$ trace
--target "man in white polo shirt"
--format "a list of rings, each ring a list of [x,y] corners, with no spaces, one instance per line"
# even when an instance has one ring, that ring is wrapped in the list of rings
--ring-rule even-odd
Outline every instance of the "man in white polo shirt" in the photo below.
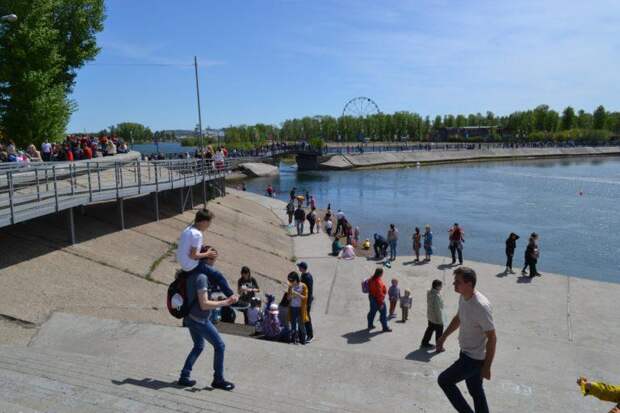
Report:
[[[495,353],[497,341],[490,302],[486,297],[475,289],[476,283],[476,274],[473,269],[466,267],[459,267],[454,272],[454,280],[453,284],[456,292],[460,294],[458,311],[445,332],[437,341],[437,352],[444,351],[443,345],[448,336],[460,328],[459,335],[460,354],[459,359],[439,375],[438,383],[455,409],[460,413],[488,413],[489,409],[483,387],[483,377],[490,381],[491,375],[491,367]],[[474,401],[473,411],[455,384],[464,380],[466,381],[467,388]]]
[[[217,257],[217,253],[213,248],[205,252],[201,252],[203,241],[203,234],[208,228],[214,216],[207,208],[197,211],[193,224],[185,228],[180,237],[176,254],[176,258],[183,271],[191,273],[198,272],[206,275],[209,283],[217,286],[228,298],[234,294],[227,281],[219,271],[215,271],[200,260],[207,259],[212,259]]]

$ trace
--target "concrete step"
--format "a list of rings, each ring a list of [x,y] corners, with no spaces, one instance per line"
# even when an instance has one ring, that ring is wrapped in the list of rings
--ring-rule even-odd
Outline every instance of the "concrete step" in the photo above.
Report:
[[[287,412],[291,410],[316,413],[335,411],[347,412],[346,407],[310,398],[296,398],[305,393],[290,395],[268,386],[250,386],[246,384],[233,392],[205,391],[202,385],[192,389],[183,389],[175,386],[176,376],[160,372],[150,366],[146,372],[144,367],[110,359],[51,351],[41,351],[28,348],[1,347],[0,374],[0,393],[1,397],[31,408],[45,406],[46,411],[70,412],[77,405],[81,412],[106,412],[127,411],[129,404],[136,411],[167,411],[190,412],[206,411],[221,412]],[[165,377],[166,380],[153,379],[149,377]],[[122,410],[113,410],[119,405]],[[138,380],[132,377],[145,377]],[[62,395],[62,404],[58,401]],[[100,402],[103,397],[105,404]]]

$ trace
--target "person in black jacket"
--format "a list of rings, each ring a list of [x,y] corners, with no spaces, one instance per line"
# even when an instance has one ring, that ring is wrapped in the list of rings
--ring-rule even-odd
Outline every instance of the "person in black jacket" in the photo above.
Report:
[[[297,235],[302,235],[303,233],[304,227],[304,223],[306,219],[306,214],[304,210],[301,206],[297,206],[299,207],[295,210],[294,215],[297,231]]]
[[[378,259],[384,258],[387,254],[387,250],[388,246],[387,240],[382,236],[376,233],[374,235],[374,243],[373,247],[375,252],[375,258]]]
[[[314,334],[313,329],[311,317],[311,311],[313,299],[313,278],[312,274],[308,270],[308,264],[305,262],[301,262],[296,265],[300,271],[301,275],[301,282],[306,284],[308,290],[307,307],[308,318],[308,322],[305,322],[306,338],[306,343],[310,343],[313,339]]]
[[[539,276],[543,275],[538,272],[536,267],[539,256],[539,250],[537,242],[538,240],[538,236],[535,232],[530,235],[529,241],[525,253],[525,264],[522,270],[522,275],[527,275],[526,269],[529,267],[530,271],[529,275],[530,277]]]
[[[509,236],[506,240],[506,246],[505,251],[507,259],[506,264],[505,274],[515,274],[512,267],[513,258],[516,247],[516,242],[520,237],[512,231]]]

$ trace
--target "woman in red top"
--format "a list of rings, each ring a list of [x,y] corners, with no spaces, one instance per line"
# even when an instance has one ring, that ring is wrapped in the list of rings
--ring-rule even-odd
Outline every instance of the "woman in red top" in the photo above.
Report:
[[[368,318],[368,331],[374,328],[373,324],[376,313],[379,312],[381,324],[382,324],[383,332],[389,332],[393,331],[389,328],[387,318],[387,311],[385,301],[385,296],[387,292],[387,289],[382,279],[383,272],[383,268],[377,268],[372,276],[369,280],[368,285],[370,308],[367,318]]]

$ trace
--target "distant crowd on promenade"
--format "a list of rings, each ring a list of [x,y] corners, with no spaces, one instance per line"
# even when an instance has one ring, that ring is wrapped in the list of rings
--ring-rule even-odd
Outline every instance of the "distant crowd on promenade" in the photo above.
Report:
[[[104,136],[98,137],[87,135],[68,135],[63,142],[54,142],[44,141],[38,149],[33,143],[29,145],[23,150],[19,149],[13,141],[0,142],[0,162],[28,163],[34,162],[72,161],[85,160],[101,157],[112,156],[118,154],[127,153],[129,150],[125,142],[121,139],[115,136]]]

